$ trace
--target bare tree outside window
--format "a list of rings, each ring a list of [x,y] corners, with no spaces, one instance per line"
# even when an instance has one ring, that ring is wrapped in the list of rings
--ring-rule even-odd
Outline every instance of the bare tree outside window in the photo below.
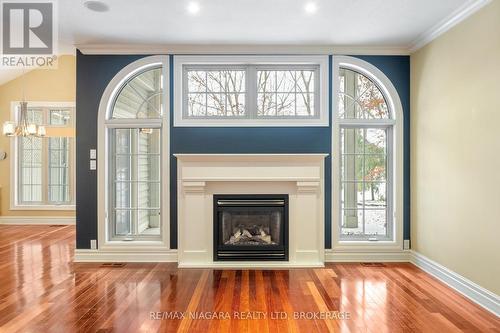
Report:
[[[315,92],[314,79],[314,70],[299,70],[295,71],[287,70],[266,70],[257,72],[257,85],[258,89],[257,94],[257,116],[314,116],[314,96]]]
[[[217,68],[200,65],[192,65],[184,68],[184,98],[185,116],[192,118],[311,118],[319,117],[319,111],[314,105],[319,96],[318,86],[319,66],[247,65],[218,65]]]
[[[188,71],[187,77],[188,83],[188,116],[195,117],[236,117],[245,115],[245,71],[237,70],[216,70],[212,71]]]

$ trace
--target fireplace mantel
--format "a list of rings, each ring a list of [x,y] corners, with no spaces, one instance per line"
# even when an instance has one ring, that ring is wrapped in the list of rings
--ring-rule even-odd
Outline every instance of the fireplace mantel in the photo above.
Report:
[[[324,160],[327,154],[175,154],[178,161],[178,255],[179,267],[247,267],[251,268],[274,267],[320,267],[324,265]],[[289,242],[289,260],[281,262],[214,262],[212,233],[213,223],[213,194],[286,194],[290,195]]]

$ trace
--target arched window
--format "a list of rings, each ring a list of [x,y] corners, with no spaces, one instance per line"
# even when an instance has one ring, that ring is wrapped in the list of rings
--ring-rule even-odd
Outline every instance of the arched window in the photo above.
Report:
[[[334,72],[337,78],[336,97],[333,136],[333,171],[334,187],[333,200],[335,229],[333,228],[334,249],[352,246],[353,244],[365,246],[370,242],[389,247],[401,248],[402,237],[401,188],[402,180],[401,176],[402,118],[401,104],[396,91],[387,77],[372,65],[359,59],[350,57],[336,57]]]
[[[104,193],[104,200],[98,200],[103,213],[103,218],[99,223],[103,225],[99,233],[100,245],[134,244],[129,241],[140,241],[141,245],[150,242],[158,242],[167,243],[168,221],[169,217],[168,210],[168,112],[165,112],[167,99],[164,87],[167,80],[168,60],[163,57],[147,57],[131,64],[118,73],[108,86],[102,98],[100,112],[106,115],[100,121],[99,152],[104,151],[104,157],[100,159],[99,193]]]

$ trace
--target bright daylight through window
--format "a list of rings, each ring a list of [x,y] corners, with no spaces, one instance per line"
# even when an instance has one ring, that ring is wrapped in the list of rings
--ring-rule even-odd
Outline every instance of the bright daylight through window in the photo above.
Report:
[[[318,87],[314,84],[317,80],[318,71],[314,66],[300,69],[282,67],[281,69],[262,68],[254,66],[238,67],[231,69],[231,65],[227,65],[222,69],[207,69],[203,67],[193,66],[185,68],[187,84],[187,93],[185,97],[187,105],[187,118],[222,118],[227,117],[240,118],[314,118],[319,116],[315,101],[318,96]]]
[[[176,74],[174,82],[178,84],[176,91],[176,100],[182,107],[175,110],[175,124],[181,126],[215,126],[219,125],[236,126],[328,126],[328,63],[326,57],[259,57],[212,57],[200,58],[185,56],[176,60]]]
[[[16,138],[17,142],[17,195],[16,206],[59,206],[72,205],[74,201],[73,174],[73,138],[65,136],[64,129],[72,126],[73,112],[73,107],[30,107],[27,114],[29,123],[45,126],[51,134],[49,137],[24,136]],[[59,137],[58,132],[64,135]]]
[[[339,72],[339,95],[338,114],[340,127],[341,199],[341,240],[393,240],[393,225],[392,206],[393,202],[392,181],[392,142],[393,124],[384,95],[374,82],[366,76],[351,69],[341,68]]]
[[[150,240],[159,239],[161,232],[161,203],[161,148],[163,105],[162,67],[154,67],[141,71],[128,80],[115,97],[110,116],[106,123],[108,128],[109,175],[108,179],[110,191],[108,195],[109,209],[109,222],[110,238],[116,240]]]

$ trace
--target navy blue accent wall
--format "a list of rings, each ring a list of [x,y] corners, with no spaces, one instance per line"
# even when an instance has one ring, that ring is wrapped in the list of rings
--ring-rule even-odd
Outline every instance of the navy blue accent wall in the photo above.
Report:
[[[90,248],[90,239],[97,239],[97,172],[88,170],[89,149],[97,147],[97,130],[98,108],[101,96],[110,80],[125,66],[144,56],[104,55],[83,55],[77,52],[77,98],[76,102],[77,114],[77,240],[77,248],[85,249]],[[170,154],[182,153],[331,153],[331,119],[329,127],[244,127],[239,128],[217,127],[170,127]],[[405,113],[409,113],[409,56],[366,56],[361,58],[375,65],[391,79],[400,95]],[[170,222],[171,248],[177,248],[177,163],[174,157],[170,155],[171,167],[171,191]],[[330,156],[326,159],[325,176],[325,248],[331,248],[331,161]],[[409,239],[409,183],[405,178],[405,239]],[[409,168],[407,130],[410,118],[405,115],[405,172]],[[177,107],[171,98],[170,104],[170,120],[173,125],[173,110]],[[172,97],[175,86],[173,82],[173,70],[171,70],[170,84]],[[329,93],[330,119],[332,98]],[[172,68],[175,60],[175,56],[170,56]],[[332,79],[330,70],[330,84]]]
[[[98,111],[101,97],[108,84],[119,71],[129,64],[144,56],[84,55],[77,51],[76,88],[76,182],[76,248],[81,249],[90,249],[90,239],[97,239],[97,171],[89,171],[89,149],[97,149],[97,133]]]

